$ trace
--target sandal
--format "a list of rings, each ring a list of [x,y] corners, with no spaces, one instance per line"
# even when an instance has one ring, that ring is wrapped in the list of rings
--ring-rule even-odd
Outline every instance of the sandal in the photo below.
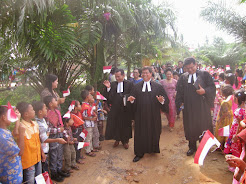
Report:
[[[95,153],[89,152],[91,153],[87,153],[85,154],[91,157],[95,157],[97,155]]]
[[[98,149],[94,149],[90,152],[99,152],[99,150]]]
[[[81,160],[77,160],[76,163],[81,164],[85,164],[85,162]]]
[[[71,168],[75,170],[79,170],[79,167],[75,165],[76,166],[71,166]]]

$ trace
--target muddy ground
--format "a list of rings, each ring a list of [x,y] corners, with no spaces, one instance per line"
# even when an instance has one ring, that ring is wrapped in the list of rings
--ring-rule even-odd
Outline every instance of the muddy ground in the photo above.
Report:
[[[70,178],[66,178],[63,183],[68,184],[130,184],[138,183],[145,184],[196,184],[200,183],[219,184],[228,184],[232,183],[232,178],[233,174],[228,170],[228,166],[225,161],[224,155],[222,153],[218,152],[209,153],[206,158],[202,167],[194,163],[194,156],[189,157],[185,156],[188,149],[188,143],[185,139],[183,130],[182,119],[177,120],[173,132],[170,132],[167,126],[167,121],[163,115],[163,128],[160,140],[160,154],[145,154],[143,158],[137,163],[133,163],[132,160],[134,158],[133,145],[133,139],[130,140],[129,145],[129,149],[125,150],[121,144],[117,148],[113,148],[114,141],[104,141],[101,143],[103,147],[101,151],[97,153],[96,157],[86,157],[85,164],[79,166],[81,170],[72,173]]]

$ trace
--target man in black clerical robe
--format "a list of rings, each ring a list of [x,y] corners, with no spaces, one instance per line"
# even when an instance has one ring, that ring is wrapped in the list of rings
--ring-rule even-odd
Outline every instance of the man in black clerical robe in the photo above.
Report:
[[[107,140],[111,140],[111,139],[115,140],[114,147],[118,146],[120,141],[121,141],[125,149],[128,149],[129,145],[128,144],[130,138],[132,138],[131,113],[131,106],[129,102],[127,102],[127,98],[129,97],[129,94],[133,86],[133,83],[124,79],[125,77],[124,70],[120,69],[116,69],[115,75],[116,81],[115,81],[111,83],[108,81],[104,81],[104,86],[105,84],[106,88],[103,93],[103,94],[107,99],[107,103],[111,105],[111,108],[109,113],[108,116],[105,135],[105,139]]]
[[[137,162],[142,158],[145,153],[160,153],[159,144],[160,136],[162,128],[161,117],[160,111],[168,112],[169,108],[168,109],[169,100],[165,91],[162,86],[154,81],[151,81],[152,71],[151,67],[144,67],[142,70],[142,76],[143,80],[134,86],[128,99],[133,105],[133,110],[135,123],[134,134],[134,152],[136,156],[133,160],[133,162]]]
[[[186,156],[191,156],[195,152],[197,148],[196,144],[197,140],[201,140],[200,134],[201,136],[204,131],[209,130],[213,132],[212,120],[211,116],[211,112],[210,108],[213,107],[216,90],[214,82],[211,75],[205,71],[201,71],[197,70],[197,65],[194,58],[187,58],[184,62],[184,66],[187,72],[180,76],[176,89],[177,90],[176,99],[176,107],[179,108],[184,103],[183,116],[183,122],[185,134],[186,139],[189,141],[189,149]]]

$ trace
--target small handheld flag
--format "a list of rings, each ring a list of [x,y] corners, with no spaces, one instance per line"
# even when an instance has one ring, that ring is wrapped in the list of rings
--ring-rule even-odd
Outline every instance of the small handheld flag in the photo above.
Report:
[[[71,113],[74,109],[75,107],[75,101],[72,101],[68,109]]]
[[[79,136],[83,138],[85,141],[86,135],[87,137],[88,132],[85,128],[80,134]]]
[[[103,73],[110,73],[110,72],[112,68],[112,66],[103,66]]]
[[[209,130],[207,130],[202,139],[196,152],[194,159],[194,163],[201,165],[203,165],[204,160],[210,148],[214,145],[217,145],[215,146],[220,147],[220,143]]]
[[[84,147],[89,146],[90,143],[86,142],[79,142],[78,145],[77,149],[79,150],[80,149]]]
[[[219,129],[218,131],[218,135],[220,136],[229,137],[230,131],[230,126],[228,125],[224,127]]]
[[[63,118],[71,118],[70,110],[69,112],[68,110],[66,114],[64,114]]]
[[[66,91],[63,91],[63,97],[66,97],[70,95],[70,91],[69,87],[70,89],[70,85]]]
[[[19,119],[18,118],[11,105],[9,101],[7,107],[8,108],[7,113],[7,117],[10,122],[15,122]]]
[[[99,100],[107,100],[104,96],[100,94],[101,93],[97,91],[96,94],[96,99]]]

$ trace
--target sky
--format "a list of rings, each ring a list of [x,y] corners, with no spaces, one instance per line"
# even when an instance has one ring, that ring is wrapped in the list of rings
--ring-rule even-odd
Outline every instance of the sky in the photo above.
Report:
[[[164,2],[164,1],[171,5],[176,13],[177,19],[176,25],[177,25],[178,34],[183,34],[184,42],[192,49],[204,44],[207,37],[210,43],[212,43],[214,37],[222,37],[227,43],[235,42],[235,38],[222,31],[217,29],[216,26],[205,21],[200,15],[201,10],[207,5],[207,0],[156,0],[152,0],[152,3],[157,4]],[[241,4],[239,6],[238,0],[224,0],[230,8],[236,9],[236,10],[244,8],[244,13],[246,7]],[[212,0],[215,2],[219,2],[219,0]]]

